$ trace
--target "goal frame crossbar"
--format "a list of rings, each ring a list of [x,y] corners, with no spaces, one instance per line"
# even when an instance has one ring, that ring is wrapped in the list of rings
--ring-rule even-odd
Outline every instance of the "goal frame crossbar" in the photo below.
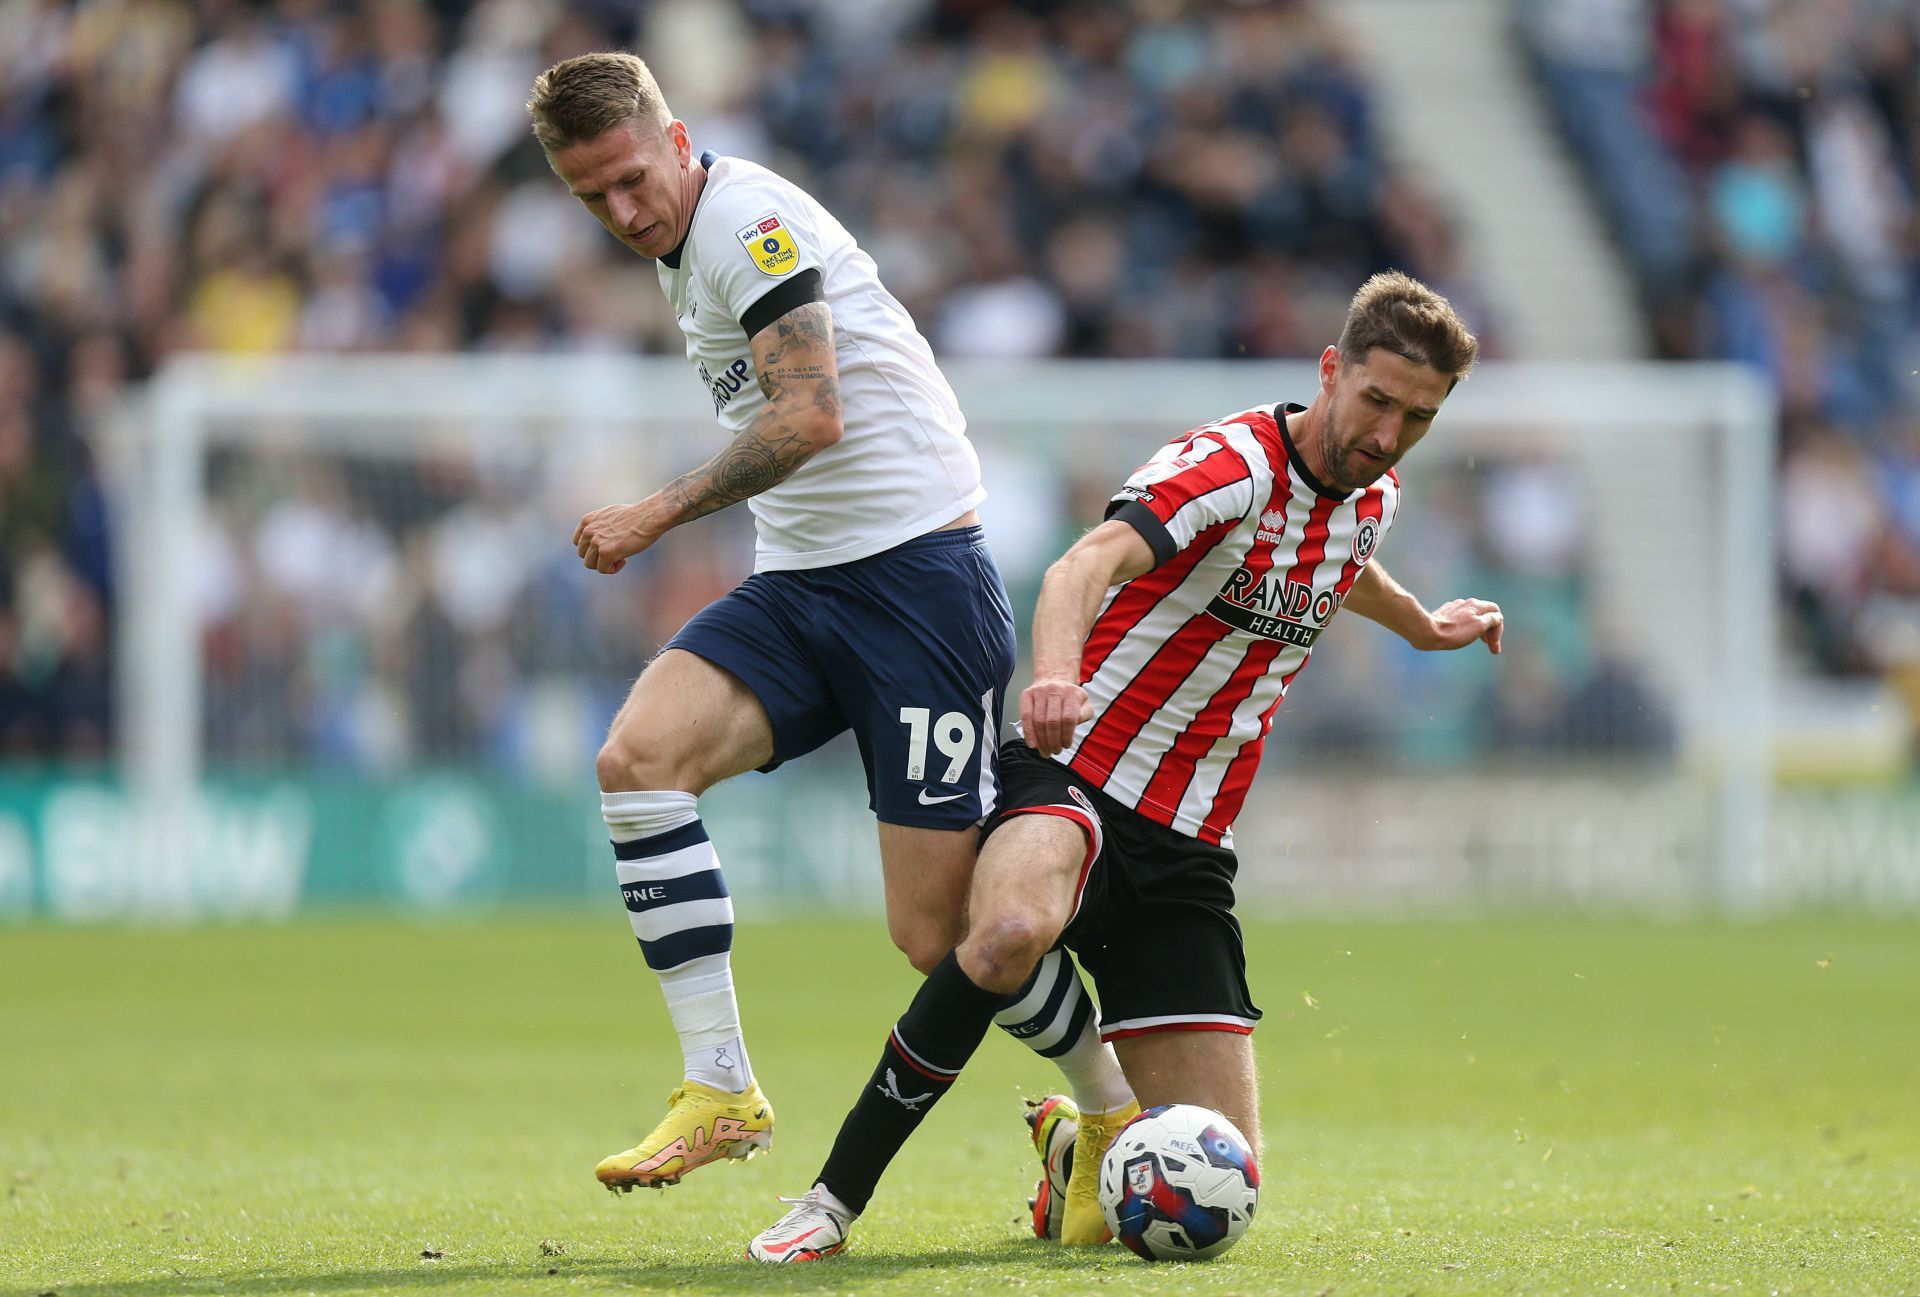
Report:
[[[525,445],[529,423],[611,425],[644,440],[653,431],[698,429],[716,439],[708,397],[677,358],[604,356],[287,356],[266,358],[190,354],[173,357],[123,413],[105,447],[106,476],[121,519],[116,542],[124,580],[117,646],[121,766],[156,854],[178,860],[191,851],[192,806],[204,777],[203,684],[192,566],[206,507],[205,467],[209,454],[298,425],[325,425],[324,449],[366,455],[415,453],[396,425],[456,425],[473,447]],[[1467,425],[1487,448],[1520,447],[1544,424],[1571,427],[1596,437],[1655,410],[1662,425],[1700,429],[1711,441],[1712,480],[1689,485],[1717,499],[1717,588],[1711,592],[1717,642],[1709,741],[1693,763],[1714,783],[1716,829],[1715,892],[1730,910],[1756,909],[1766,892],[1771,694],[1776,650],[1773,535],[1776,404],[1759,377],[1736,365],[1490,361],[1450,396],[1436,436]],[[1055,456],[1095,454],[1120,464],[1144,457],[1147,444],[1115,446],[1103,431],[1115,425],[1156,427],[1162,438],[1231,410],[1315,392],[1318,376],[1309,362],[1056,361],[1021,364],[954,363],[945,367],[974,428]]]

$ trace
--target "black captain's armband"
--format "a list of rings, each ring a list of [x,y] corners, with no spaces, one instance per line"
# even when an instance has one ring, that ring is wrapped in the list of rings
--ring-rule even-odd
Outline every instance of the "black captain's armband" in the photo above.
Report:
[[[741,326],[749,341],[760,331],[793,309],[824,299],[821,271],[814,266],[797,273],[791,280],[780,283],[754,302],[740,318]]]
[[[1178,552],[1178,545],[1166,526],[1146,505],[1137,500],[1125,500],[1111,503],[1106,512],[1107,519],[1118,519],[1133,527],[1147,542],[1153,554],[1156,567],[1168,561]]]

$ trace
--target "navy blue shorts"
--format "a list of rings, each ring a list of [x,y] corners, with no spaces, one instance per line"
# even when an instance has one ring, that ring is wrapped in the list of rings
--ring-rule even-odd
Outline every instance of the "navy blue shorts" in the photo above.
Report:
[[[1017,652],[1009,600],[980,527],[929,533],[870,558],[825,568],[760,572],[700,612],[665,647],[688,650],[736,675],[757,695],[773,723],[774,755],[763,771],[811,751],[851,728],[865,765],[872,809],[880,822],[957,830],[991,814],[997,802],[997,752],[1005,696]]]

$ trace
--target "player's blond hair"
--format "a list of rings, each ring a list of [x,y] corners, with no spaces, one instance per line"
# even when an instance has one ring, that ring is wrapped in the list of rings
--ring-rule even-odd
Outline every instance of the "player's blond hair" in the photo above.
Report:
[[[1373,275],[1354,295],[1337,347],[1344,362],[1362,362],[1373,348],[1380,347],[1449,375],[1455,383],[1466,377],[1477,357],[1479,343],[1444,297],[1423,283],[1397,270]]]
[[[580,142],[596,138],[607,130],[630,121],[651,122],[664,127],[672,118],[655,79],[643,60],[627,52],[598,52],[566,59],[545,70],[536,80],[526,108],[533,120],[533,130],[543,149],[550,155]]]

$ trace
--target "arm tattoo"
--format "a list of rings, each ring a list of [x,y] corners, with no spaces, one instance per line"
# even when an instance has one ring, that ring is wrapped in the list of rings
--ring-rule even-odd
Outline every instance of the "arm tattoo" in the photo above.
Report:
[[[797,346],[803,351],[823,347],[830,351],[832,346],[832,325],[830,309],[822,302],[814,302],[794,309],[771,324],[777,339],[760,359],[761,368],[771,368],[779,364],[788,350]]]
[[[817,384],[814,395],[814,405],[816,409],[838,421],[842,417],[843,407],[836,379],[825,379]]]
[[[669,484],[664,490],[681,523],[706,515],[772,488],[793,473],[822,448],[807,425],[789,426],[795,415],[812,411],[838,421],[843,410],[836,376],[828,371],[833,349],[831,311],[818,302],[794,309],[771,325],[776,337],[758,358],[758,384],[767,402],[750,426],[711,460]]]
[[[824,365],[792,365],[778,368],[763,368],[758,376],[759,385],[763,394],[770,403],[787,392],[790,383],[818,383],[828,379]]]
[[[666,491],[681,522],[701,517],[758,494],[786,479],[819,449],[803,432],[787,429],[780,409],[768,404],[755,419],[752,425],[708,462],[668,484]]]

